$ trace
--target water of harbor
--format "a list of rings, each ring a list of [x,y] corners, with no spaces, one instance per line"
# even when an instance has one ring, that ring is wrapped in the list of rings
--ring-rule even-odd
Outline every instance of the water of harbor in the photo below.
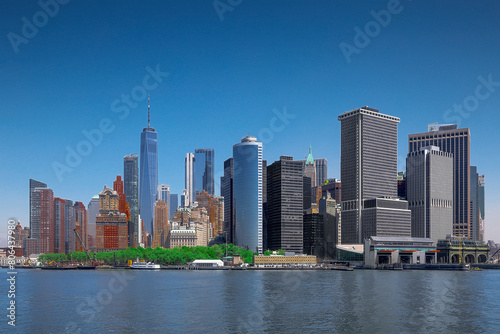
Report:
[[[444,271],[396,271],[356,270],[352,272],[336,271],[181,271],[172,270],[150,271],[109,270],[73,271],[48,271],[18,269],[16,277],[16,332],[25,333],[194,333],[444,333],[500,333],[500,270],[489,270],[466,272]],[[7,324],[8,291],[7,269],[0,269],[1,307],[4,311],[0,332],[6,333],[13,329]]]

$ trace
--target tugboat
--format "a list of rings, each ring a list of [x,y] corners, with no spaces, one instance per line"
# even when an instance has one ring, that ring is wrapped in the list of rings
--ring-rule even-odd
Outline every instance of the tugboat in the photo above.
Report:
[[[146,270],[158,270],[160,269],[160,265],[159,264],[155,264],[151,262],[140,261],[138,260],[132,263],[131,269]]]

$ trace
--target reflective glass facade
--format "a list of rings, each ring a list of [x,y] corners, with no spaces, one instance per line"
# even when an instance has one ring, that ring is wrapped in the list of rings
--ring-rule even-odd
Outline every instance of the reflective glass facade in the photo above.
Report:
[[[248,249],[262,253],[263,232],[262,227],[262,145],[255,137],[244,137],[241,143],[233,145],[233,194],[234,216],[234,243],[241,247],[247,247]]]
[[[194,157],[195,159],[195,173],[196,195],[198,194],[203,190],[207,191],[210,195],[214,195],[214,149],[195,149]]]
[[[156,196],[156,190],[158,182],[158,170],[157,147],[157,132],[152,128],[145,128],[141,134],[140,157],[140,177],[139,208],[140,216],[144,223],[144,227],[149,234],[152,234],[154,230],[153,215],[154,217],[154,204]]]

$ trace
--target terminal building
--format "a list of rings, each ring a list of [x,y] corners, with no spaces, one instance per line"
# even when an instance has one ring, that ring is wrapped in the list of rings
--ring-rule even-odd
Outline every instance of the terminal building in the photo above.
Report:
[[[379,237],[373,236],[365,240],[364,250],[365,258],[365,268],[373,269],[379,266],[391,266],[395,264],[431,264],[437,262],[437,251],[431,239],[427,238],[399,237]]]
[[[461,240],[457,237],[453,237],[437,241],[437,262],[440,263],[454,263],[452,264],[465,263],[471,264],[478,263],[485,263],[489,257],[489,245],[481,241],[465,240]]]

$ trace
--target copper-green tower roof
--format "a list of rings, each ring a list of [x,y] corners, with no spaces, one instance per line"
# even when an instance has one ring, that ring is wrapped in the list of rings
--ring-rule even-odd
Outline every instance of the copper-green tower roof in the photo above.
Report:
[[[313,156],[312,155],[312,149],[310,145],[309,149],[309,153],[306,160],[306,166],[307,164],[311,164],[311,165],[315,163],[314,160]]]

